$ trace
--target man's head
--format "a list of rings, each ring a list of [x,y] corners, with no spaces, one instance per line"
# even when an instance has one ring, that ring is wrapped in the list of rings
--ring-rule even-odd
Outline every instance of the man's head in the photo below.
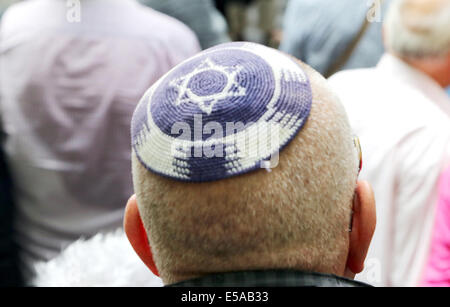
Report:
[[[253,44],[225,44],[184,62],[167,75],[146,94],[135,114],[133,126],[137,127],[132,160],[134,184],[136,195],[128,201],[124,226],[131,243],[143,261],[168,284],[213,273],[261,269],[291,269],[329,273],[350,277],[361,270],[375,226],[375,214],[373,194],[369,184],[362,182],[357,184],[359,164],[358,153],[344,109],[323,78],[311,68],[275,50]],[[190,157],[165,172],[163,167],[168,156],[178,156],[161,138],[161,120],[174,121],[166,114],[173,111],[188,114],[192,108],[197,108],[208,119],[224,107],[227,111],[217,118],[239,119],[252,116],[254,122],[243,129],[250,131],[255,126],[279,125],[283,127],[278,139],[279,163],[274,169],[252,167],[261,163],[263,156],[238,159],[229,165],[220,158]],[[210,104],[198,104],[200,98],[184,90],[196,88],[192,84],[199,84],[203,89],[220,88],[221,99],[208,98],[216,103],[209,109]],[[205,72],[204,68],[229,74],[227,79],[237,83],[229,88],[217,85],[221,77],[214,82],[198,81]],[[174,101],[165,114],[156,115],[160,101],[158,97]],[[264,138],[253,134],[246,145],[256,147]],[[224,150],[228,160],[236,158],[233,151]],[[197,144],[204,144],[210,139],[200,139]],[[143,110],[147,115],[137,115]],[[214,77],[212,73],[202,77]],[[176,95],[171,95],[174,86]],[[176,74],[183,71],[181,78]],[[146,147],[143,143],[153,144]],[[160,141],[148,141],[154,138]]]
[[[411,65],[427,74],[434,79],[443,87],[450,85],[450,0],[396,0],[391,5],[384,24],[384,29],[385,43],[388,50]]]

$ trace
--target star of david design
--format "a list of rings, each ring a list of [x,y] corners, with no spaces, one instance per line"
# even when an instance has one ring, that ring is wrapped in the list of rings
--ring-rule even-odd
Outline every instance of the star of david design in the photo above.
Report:
[[[230,67],[218,65],[208,58],[190,73],[171,82],[169,86],[176,87],[178,94],[174,104],[178,106],[184,103],[195,103],[204,112],[209,115],[211,114],[214,107],[218,102],[233,97],[240,97],[246,95],[246,89],[240,85],[236,80],[236,77],[243,68],[242,66],[238,66]],[[202,96],[195,94],[188,86],[192,78],[198,74],[206,71],[214,71],[225,75],[227,80],[226,84],[222,90],[218,93]]]

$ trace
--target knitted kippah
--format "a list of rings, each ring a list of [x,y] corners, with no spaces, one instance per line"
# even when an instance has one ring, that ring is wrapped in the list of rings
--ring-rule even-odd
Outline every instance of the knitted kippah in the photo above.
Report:
[[[267,162],[288,144],[302,128],[310,113],[312,101],[312,94],[310,84],[306,74],[296,62],[278,51],[261,45],[250,43],[227,43],[209,49],[189,59],[175,67],[150,88],[140,102],[133,115],[131,131],[133,150],[140,162],[150,171],[173,179],[191,182],[214,181],[241,174],[263,167],[267,168]]]

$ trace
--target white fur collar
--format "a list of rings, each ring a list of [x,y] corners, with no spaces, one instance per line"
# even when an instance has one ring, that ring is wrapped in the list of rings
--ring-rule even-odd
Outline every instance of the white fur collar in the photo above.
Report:
[[[150,271],[141,261],[132,248],[122,230],[118,230],[116,232],[105,235],[99,234],[88,240],[80,240],[73,243],[57,257],[45,263],[38,263],[35,267],[37,275],[32,284],[39,287],[47,286],[70,287],[88,286],[109,287],[147,286],[154,287],[158,287],[163,285],[162,280],[150,272]]]

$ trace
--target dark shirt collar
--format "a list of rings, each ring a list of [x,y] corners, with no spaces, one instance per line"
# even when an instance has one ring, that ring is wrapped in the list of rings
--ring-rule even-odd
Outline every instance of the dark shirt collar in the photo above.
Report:
[[[333,275],[309,272],[304,272],[292,270],[263,270],[259,271],[248,271],[232,272],[212,274],[198,278],[184,281],[167,286],[172,287],[371,287],[369,285],[356,281]]]

